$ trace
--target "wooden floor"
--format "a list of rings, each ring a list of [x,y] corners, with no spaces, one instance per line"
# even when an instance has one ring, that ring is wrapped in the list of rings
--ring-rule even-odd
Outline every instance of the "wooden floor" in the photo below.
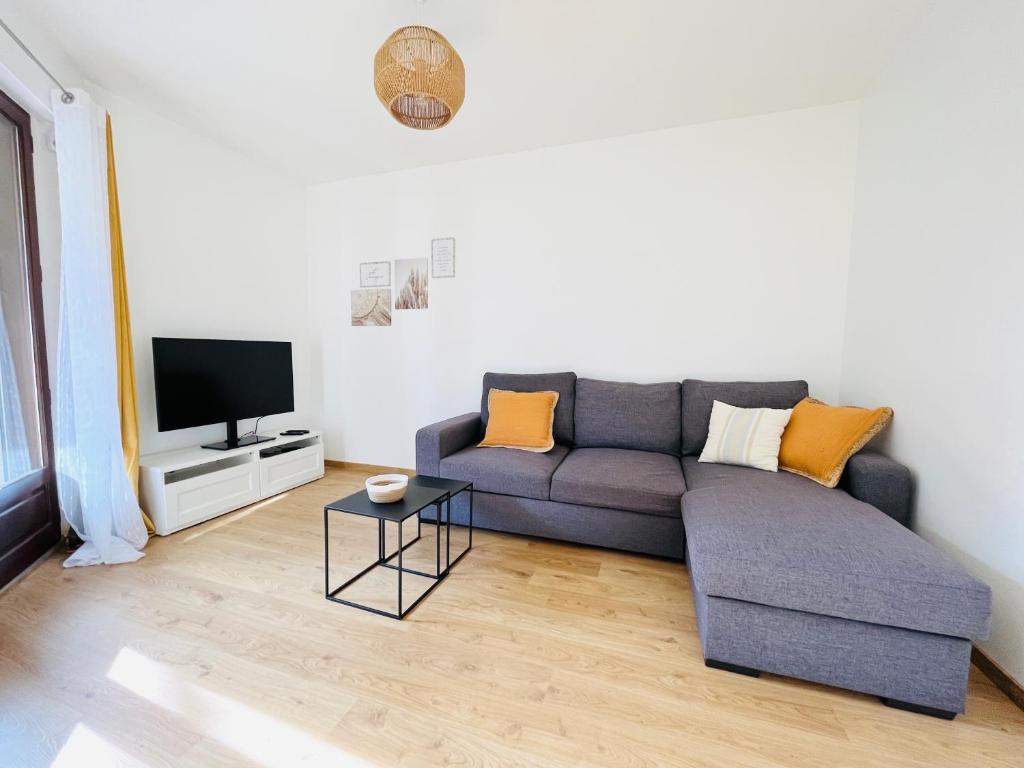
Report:
[[[884,708],[876,699],[781,678],[748,678],[703,667],[686,570],[678,563],[479,531],[472,552],[405,621],[399,622],[324,601],[322,505],[359,487],[362,474],[331,469],[324,480],[176,535],[152,540],[144,559],[133,565],[63,570],[56,555],[0,595],[0,766],[340,766],[777,766],[1011,766],[1024,767],[1024,714],[972,668],[968,713],[951,723]],[[331,544],[339,581],[376,553],[374,522],[339,516]],[[385,604],[394,587],[394,572],[363,591]],[[429,537],[410,550],[410,562],[433,550]]]

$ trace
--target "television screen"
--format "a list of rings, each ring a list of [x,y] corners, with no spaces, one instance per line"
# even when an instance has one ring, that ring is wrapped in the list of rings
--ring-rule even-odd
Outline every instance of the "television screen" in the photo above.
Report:
[[[291,342],[166,338],[153,337],[153,351],[158,428],[161,432],[294,411],[294,401]]]

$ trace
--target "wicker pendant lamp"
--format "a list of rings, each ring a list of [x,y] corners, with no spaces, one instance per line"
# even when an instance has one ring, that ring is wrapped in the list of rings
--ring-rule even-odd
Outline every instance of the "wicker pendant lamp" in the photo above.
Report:
[[[397,121],[413,129],[432,130],[444,126],[453,118],[463,103],[465,88],[465,74],[463,62],[451,44],[439,32],[424,26],[405,26],[392,33],[376,53],[374,64],[374,86],[379,99]]]

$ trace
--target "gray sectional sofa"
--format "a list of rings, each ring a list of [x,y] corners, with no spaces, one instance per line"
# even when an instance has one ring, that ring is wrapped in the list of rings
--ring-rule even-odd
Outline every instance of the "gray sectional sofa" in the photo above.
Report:
[[[877,453],[860,453],[850,460],[839,488],[832,490],[793,474],[697,462],[707,436],[713,400],[743,407],[791,408],[809,393],[806,382],[683,382],[636,384],[579,378],[574,374],[484,374],[481,410],[425,427],[416,433],[416,472],[475,482],[474,523],[480,527],[687,560],[704,656],[707,665],[754,676],[762,671],[824,683],[879,696],[888,705],[948,718],[963,710],[972,641],[988,636],[990,588],[908,529],[912,484],[908,469]],[[554,423],[555,449],[543,454],[499,448],[477,448],[487,423],[487,394],[491,388],[519,391],[559,391]],[[469,501],[461,496],[453,502],[453,519],[466,522]]]

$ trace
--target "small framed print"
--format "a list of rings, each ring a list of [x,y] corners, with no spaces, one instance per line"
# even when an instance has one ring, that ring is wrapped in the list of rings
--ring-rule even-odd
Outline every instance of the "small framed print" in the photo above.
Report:
[[[441,278],[455,278],[455,238],[441,238],[431,240],[432,277],[436,279]]]
[[[369,262],[360,264],[360,288],[391,288],[391,264],[388,260],[379,262]]]
[[[379,326],[392,326],[392,314],[391,310],[392,296],[391,287],[384,289],[360,289],[351,291],[351,325],[356,327]]]

